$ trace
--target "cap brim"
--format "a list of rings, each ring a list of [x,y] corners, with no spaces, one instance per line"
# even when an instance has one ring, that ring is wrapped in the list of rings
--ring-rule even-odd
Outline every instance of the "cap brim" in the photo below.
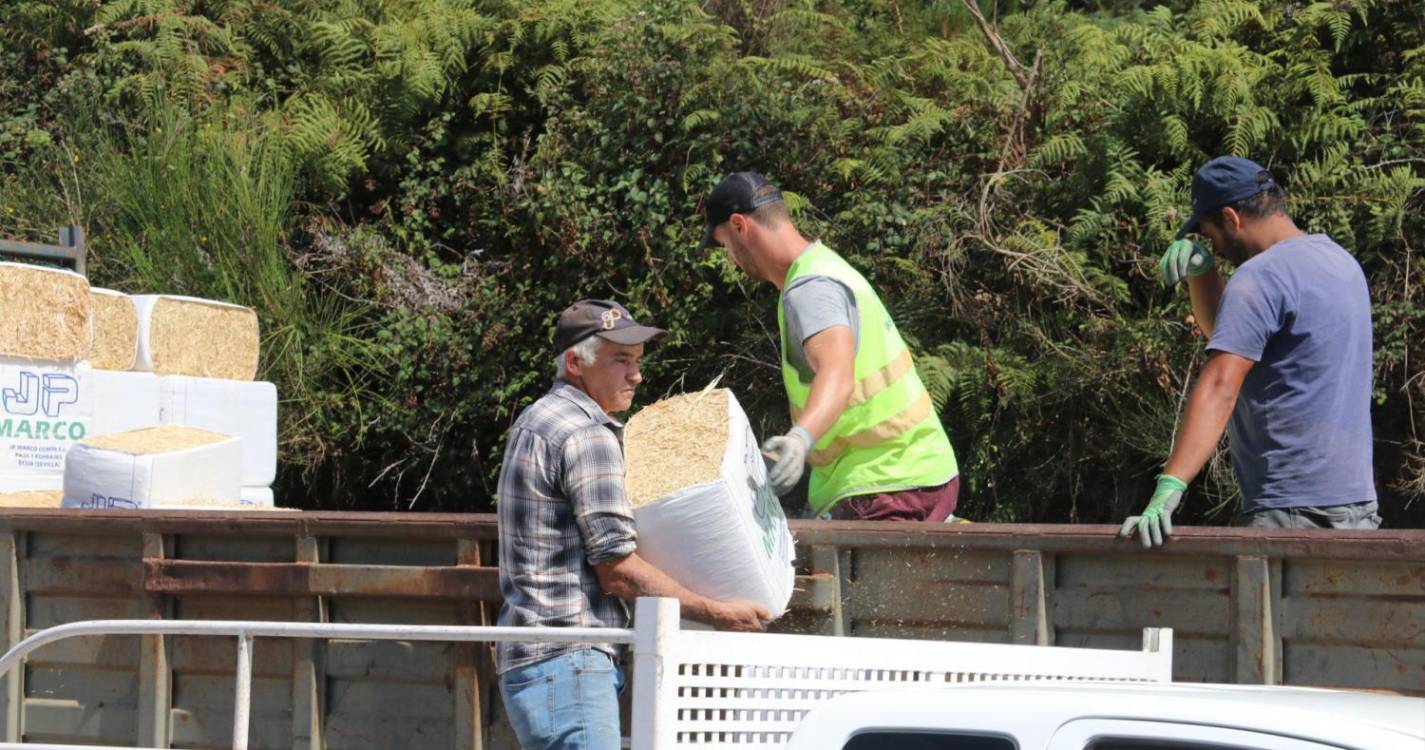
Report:
[[[1198,232],[1201,218],[1201,214],[1194,212],[1178,231],[1175,237],[1176,240],[1181,240],[1189,234]]]
[[[713,237],[713,229],[709,228],[705,232],[703,237],[698,246],[697,254],[701,256],[706,254],[709,248],[717,244],[716,240]]]
[[[601,331],[594,334],[604,339],[622,345],[635,345],[647,342],[667,334],[666,330],[647,326],[636,325],[609,331]]]

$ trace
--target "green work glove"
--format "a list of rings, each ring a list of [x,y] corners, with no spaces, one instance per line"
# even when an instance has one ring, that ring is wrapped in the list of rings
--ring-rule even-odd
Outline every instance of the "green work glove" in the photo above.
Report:
[[[1174,285],[1190,277],[1202,276],[1213,268],[1214,262],[1210,253],[1197,243],[1187,240],[1177,240],[1169,245],[1159,261],[1159,268],[1165,282],[1170,285]]]
[[[1131,537],[1136,531],[1144,547],[1162,546],[1165,538],[1172,535],[1171,515],[1179,505],[1187,484],[1172,475],[1160,474],[1157,478],[1157,486],[1147,506],[1141,515],[1131,516],[1125,520],[1120,530],[1120,537]]]
[[[795,486],[802,476],[807,455],[815,441],[809,431],[799,426],[793,426],[786,434],[768,439],[762,446],[762,452],[774,461],[774,465],[769,469],[768,479],[777,495],[781,496],[787,494]]]

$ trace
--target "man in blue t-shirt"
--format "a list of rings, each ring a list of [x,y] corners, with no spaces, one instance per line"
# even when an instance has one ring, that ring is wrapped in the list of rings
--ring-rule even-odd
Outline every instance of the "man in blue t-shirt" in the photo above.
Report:
[[[1193,179],[1191,216],[1158,264],[1167,283],[1187,280],[1195,318],[1208,338],[1208,359],[1189,395],[1181,431],[1145,511],[1124,521],[1122,536],[1137,533],[1145,546],[1161,545],[1172,530],[1171,517],[1188,485],[1210,458],[1226,426],[1234,472],[1244,500],[1236,524],[1253,527],[1374,529],[1380,525],[1373,477],[1370,402],[1372,387],[1372,326],[1367,282],[1357,261],[1327,236],[1304,234],[1285,212],[1283,192],[1267,170],[1246,158],[1220,157],[1202,166]],[[1207,237],[1215,252],[1238,268],[1226,283],[1205,248],[1181,238],[1192,231]]]

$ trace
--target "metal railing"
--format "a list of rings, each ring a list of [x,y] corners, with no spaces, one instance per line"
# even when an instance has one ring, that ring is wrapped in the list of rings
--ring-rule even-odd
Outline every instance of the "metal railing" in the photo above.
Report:
[[[95,620],[58,625],[32,634],[0,657],[0,677],[19,664],[35,649],[65,639],[82,636],[147,635],[230,636],[237,637],[236,681],[233,716],[233,750],[248,750],[251,696],[253,640],[260,637],[443,642],[491,642],[610,643],[628,645],[634,644],[635,630],[610,628],[537,628],[525,627],[389,625],[240,621]],[[131,747],[29,743],[0,743],[0,750],[136,750]]]
[[[1030,680],[1144,682],[1169,682],[1172,672],[1172,631],[1145,629],[1142,651],[1059,648],[1020,645],[861,639],[849,650],[843,638],[778,634],[755,635],[682,629],[680,605],[676,599],[640,598],[635,604],[633,629],[351,624],[236,621],[95,620],[61,625],[32,634],[0,657],[0,679],[40,646],[79,636],[140,635],[231,636],[238,638],[232,740],[233,750],[248,750],[254,639],[259,637],[456,642],[538,641],[556,643],[608,643],[632,646],[632,701],[630,745],[634,750],[670,750],[695,744],[707,748],[781,748],[805,714],[824,701],[841,693],[970,682]],[[95,745],[0,743],[0,750],[74,750]],[[109,745],[106,750],[134,750]]]
[[[87,250],[82,226],[70,225],[59,228],[59,243],[55,245],[0,239],[0,261],[7,256],[23,259],[65,264],[81,275],[86,275]]]

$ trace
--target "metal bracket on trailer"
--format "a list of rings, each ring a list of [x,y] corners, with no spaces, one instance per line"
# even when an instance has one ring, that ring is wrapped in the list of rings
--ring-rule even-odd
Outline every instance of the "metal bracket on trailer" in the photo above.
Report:
[[[35,260],[65,265],[81,275],[87,275],[87,251],[83,229],[77,225],[68,225],[59,229],[59,245],[53,245],[0,239],[0,258],[7,256],[28,260]]]

